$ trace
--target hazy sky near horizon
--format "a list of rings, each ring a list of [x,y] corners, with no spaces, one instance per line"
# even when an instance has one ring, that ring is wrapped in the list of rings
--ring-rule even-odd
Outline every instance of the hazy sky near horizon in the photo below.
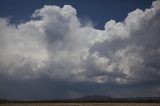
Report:
[[[89,0],[36,0],[32,1],[22,0],[1,0],[0,3],[0,99],[45,99],[68,98],[73,98],[88,95],[104,95],[116,97],[128,97],[151,96],[160,96],[160,0],[125,0],[121,1],[111,0]]]

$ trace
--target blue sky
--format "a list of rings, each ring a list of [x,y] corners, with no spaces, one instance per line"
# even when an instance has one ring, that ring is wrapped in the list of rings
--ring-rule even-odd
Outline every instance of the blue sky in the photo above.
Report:
[[[35,1],[27,0],[11,0],[13,1],[7,0],[1,0],[0,3],[0,16],[3,17],[10,17],[10,21],[14,23],[29,20],[31,15],[36,9],[41,8],[45,5],[56,5],[61,7],[64,5],[71,5],[75,8],[76,8],[78,14],[76,15],[80,18],[88,20],[89,19],[92,21],[96,28],[103,29],[104,29],[104,24],[108,21],[112,19],[118,21],[123,21],[123,20],[128,14],[130,12],[138,8],[143,10],[147,8],[149,8],[152,3],[153,0],[125,0],[121,1],[113,0],[103,0],[99,1],[95,0],[33,0]]]
[[[27,100],[40,99],[54,99],[75,98],[87,95],[104,95],[114,97],[155,97],[160,96],[160,43],[160,1],[146,0],[66,0],[0,0],[0,99],[23,99]]]

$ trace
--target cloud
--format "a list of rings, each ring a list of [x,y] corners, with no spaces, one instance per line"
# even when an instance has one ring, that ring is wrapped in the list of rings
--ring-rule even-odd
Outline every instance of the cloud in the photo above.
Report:
[[[42,8],[35,11],[32,15],[32,20],[16,25],[10,24],[7,18],[0,18],[0,74],[12,79],[35,80],[39,81],[44,76],[52,80],[76,83],[78,83],[111,84],[109,83],[128,86],[132,84],[144,82],[151,82],[156,84],[147,88],[146,92],[154,88],[155,92],[151,93],[156,95],[159,89],[155,90],[155,86],[158,86],[160,81],[160,44],[159,46],[160,38],[160,1],[158,0],[153,2],[152,6],[144,11],[137,9],[127,15],[123,22],[117,22],[113,20],[106,22],[104,30],[100,30],[93,27],[92,24],[87,24],[81,23],[76,15],[77,15],[76,9],[69,5],[65,5],[61,8],[57,6],[48,6],[46,5]],[[70,95],[82,95],[77,91],[68,91]],[[110,87],[111,95],[116,95],[111,89]],[[136,89],[134,92],[138,92]]]
[[[120,83],[124,83],[137,82],[141,80],[158,80],[159,76],[158,68],[160,64],[159,63],[159,55],[158,51],[160,47],[159,46],[159,33],[160,19],[159,21],[160,16],[158,11],[160,10],[160,5],[159,1],[154,1],[151,8],[144,11],[137,9],[134,11],[128,14],[127,18],[122,22],[116,22],[112,20],[106,23],[105,28],[102,35],[103,36],[103,40],[91,47],[90,50],[93,53],[97,52],[100,56],[105,58],[108,59],[110,65],[114,65],[113,70],[109,72],[111,73],[116,73],[117,76],[114,78],[116,82]],[[109,69],[111,68],[107,67],[104,71],[107,70],[111,70]],[[153,51],[157,51],[152,54],[150,53]],[[122,73],[120,74],[117,73]],[[123,75],[121,76],[118,75]]]

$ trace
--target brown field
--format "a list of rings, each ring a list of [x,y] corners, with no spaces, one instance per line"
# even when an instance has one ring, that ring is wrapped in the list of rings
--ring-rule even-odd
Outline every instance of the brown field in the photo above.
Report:
[[[4,104],[0,104],[0,106],[160,106],[160,103],[6,103]]]

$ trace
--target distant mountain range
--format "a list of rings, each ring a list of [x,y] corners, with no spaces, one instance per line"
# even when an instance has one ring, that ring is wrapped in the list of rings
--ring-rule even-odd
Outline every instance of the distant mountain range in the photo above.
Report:
[[[135,100],[160,100],[160,97],[132,97],[128,98],[122,98],[122,99]]]
[[[142,103],[140,102],[145,103],[160,103],[160,97],[137,97],[121,98],[114,98],[109,96],[93,95],[88,95],[90,96],[85,96],[77,98],[69,99],[60,99],[54,100],[56,99],[50,100],[32,100],[26,101],[28,100],[24,101],[26,100],[12,100],[0,99],[0,103],[11,103],[9,102],[13,103],[11,102],[20,103],[77,103],[75,102],[80,103],[86,102],[89,103],[93,103],[91,102],[100,103],[104,102],[107,103],[132,103],[132,102],[135,103],[139,103],[137,102]]]
[[[107,96],[95,95],[91,95],[89,96],[85,96],[78,98],[74,99],[77,100],[112,100],[114,98]]]
[[[136,97],[122,98],[115,98],[108,96],[95,95],[91,95],[89,96],[85,96],[78,98],[73,99],[73,100],[88,101],[114,101],[112,102],[117,101],[125,101],[123,102],[128,101],[133,102],[131,101],[135,102],[133,101],[148,102],[146,101],[151,102],[157,101],[155,102],[160,102],[160,97]]]

